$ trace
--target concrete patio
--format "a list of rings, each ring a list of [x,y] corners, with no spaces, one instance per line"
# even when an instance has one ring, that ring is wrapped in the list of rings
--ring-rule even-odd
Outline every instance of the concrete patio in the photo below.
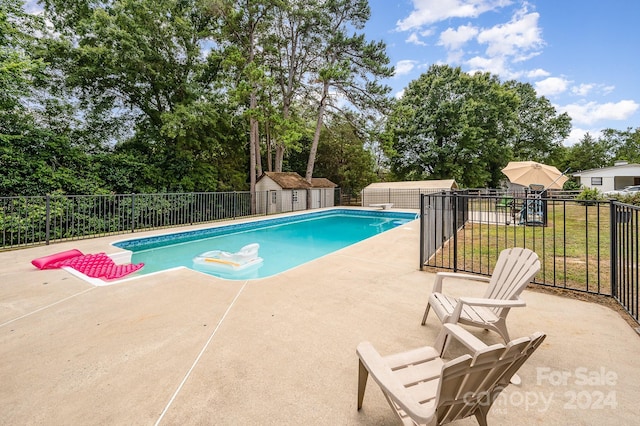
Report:
[[[418,269],[419,223],[415,221],[274,277],[244,282],[223,280],[184,269],[97,288],[63,270],[38,270],[29,263],[32,259],[76,247],[86,253],[119,252],[109,243],[129,237],[120,235],[0,253],[0,425],[153,425],[228,425],[245,424],[394,425],[399,423],[376,384],[370,380],[361,412],[356,410],[358,361],[354,350],[359,342],[369,339],[383,355],[433,343],[441,325],[433,315],[424,327],[419,325],[435,275]],[[512,310],[508,322],[512,337],[523,336],[539,330],[549,335],[541,347],[521,369],[522,385],[508,387],[489,413],[490,425],[621,425],[637,423],[640,388],[640,337],[619,313],[601,305],[525,290],[526,308]],[[485,287],[460,281],[449,287],[453,293],[481,295]],[[497,334],[470,329],[475,335],[490,343],[500,342]],[[446,355],[453,357],[462,353],[462,348],[454,344]],[[456,424],[477,425],[472,417]]]

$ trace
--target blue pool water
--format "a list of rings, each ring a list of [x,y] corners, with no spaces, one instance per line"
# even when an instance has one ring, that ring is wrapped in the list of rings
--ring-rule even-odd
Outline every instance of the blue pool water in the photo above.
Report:
[[[204,271],[210,274],[229,279],[261,278],[271,276],[401,225],[417,218],[416,214],[410,213],[337,209],[312,213],[217,227],[200,230],[117,242],[115,246],[132,251],[132,263],[146,263],[141,273],[146,274],[180,266],[193,267],[193,257],[208,251],[215,250],[235,252],[247,244],[256,243],[260,244],[259,256],[265,260],[257,270],[239,272],[223,271]]]

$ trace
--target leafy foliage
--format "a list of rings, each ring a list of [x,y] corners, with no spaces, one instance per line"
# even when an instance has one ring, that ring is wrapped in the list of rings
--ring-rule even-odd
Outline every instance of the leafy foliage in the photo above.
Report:
[[[620,202],[627,204],[636,205],[640,205],[640,194],[638,193],[635,193],[631,194],[619,196],[616,196]]]
[[[347,188],[356,193],[376,179],[374,172],[374,161],[372,153],[366,147],[366,140],[349,121],[338,120],[324,128],[320,138],[316,167],[319,174],[327,178],[342,188]]]
[[[466,74],[461,69],[442,65],[434,65],[418,79],[412,82],[394,108],[389,120],[385,142],[386,151],[392,161],[392,170],[399,178],[411,180],[426,179],[454,179],[463,187],[497,187],[503,176],[500,170],[512,159],[524,160],[546,158],[560,145],[562,139],[568,134],[570,123],[567,115],[556,116],[555,110],[545,98],[536,98],[532,86],[514,82],[501,83],[496,76],[486,73]]]
[[[113,114],[130,113],[135,127],[135,144],[125,144],[119,149],[137,148],[131,153],[158,171],[152,178],[157,189],[174,190],[216,190],[219,177],[211,165],[225,144],[230,118],[219,93],[214,89],[221,67],[219,54],[213,49],[204,57],[201,49],[218,27],[218,17],[198,1],[145,0],[98,3],[73,3],[51,0],[45,2],[52,19],[65,36],[49,40],[49,60],[64,72],[67,88],[82,99],[82,104],[90,113],[97,114],[107,111]]]
[[[579,190],[581,187],[580,183],[573,179],[568,179],[563,186],[563,189],[566,190]]]
[[[604,200],[607,198],[597,189],[593,188],[584,188],[581,193],[577,195],[575,199],[579,201],[586,202]]]
[[[5,0],[0,3],[0,169],[0,195],[149,193],[163,191],[225,191],[249,189],[262,170],[294,170],[310,178],[313,174],[326,177],[344,187],[359,188],[379,178],[410,179],[455,178],[462,187],[497,186],[504,177],[500,170],[509,160],[535,160],[579,170],[610,165],[616,158],[640,163],[640,129],[620,131],[607,128],[597,140],[588,135],[573,148],[560,145],[570,130],[569,116],[557,113],[546,97],[537,97],[532,86],[515,81],[502,82],[488,72],[471,75],[445,65],[434,65],[418,79],[410,83],[400,101],[393,101],[383,80],[393,75],[383,42],[366,40],[363,30],[371,12],[367,1],[327,0],[290,1],[276,0],[43,0],[45,15],[26,14],[22,0]]]
[[[393,172],[403,179],[413,180],[428,179],[454,179],[463,186],[482,186],[492,180],[492,163],[497,159],[511,157],[507,141],[515,135],[513,111],[517,108],[517,97],[502,88],[496,78],[487,74],[468,75],[459,68],[444,66],[431,66],[429,71],[409,85],[402,98],[396,105],[389,120],[387,153],[391,156]]]
[[[601,139],[596,139],[587,132],[582,139],[568,150],[567,157],[566,166],[575,171],[585,170],[604,167],[612,163],[611,143]]]

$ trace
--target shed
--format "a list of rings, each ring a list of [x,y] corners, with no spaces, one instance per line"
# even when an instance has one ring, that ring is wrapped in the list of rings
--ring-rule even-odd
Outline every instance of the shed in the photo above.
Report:
[[[312,178],[312,183],[308,182],[296,172],[265,172],[256,183],[256,191],[259,195],[259,200],[264,196],[264,202],[258,202],[258,212],[263,213],[275,213],[302,210],[309,208],[317,208],[334,206],[334,195],[336,184],[325,178]]]
[[[458,189],[457,183],[452,179],[446,180],[434,180],[412,181],[388,182],[378,182],[370,184],[362,190],[362,205],[367,206],[374,204],[381,204],[392,203],[394,207],[403,208],[419,209],[420,205],[420,195]]]
[[[592,189],[596,189],[603,193],[608,191],[621,189],[627,186],[636,185],[640,185],[640,164],[630,163],[623,161],[617,161],[613,166],[582,171],[573,173],[574,176],[579,178],[582,187]]]
[[[310,196],[310,208],[331,207],[335,205],[335,189],[338,185],[326,178],[311,178],[311,189],[309,190]]]

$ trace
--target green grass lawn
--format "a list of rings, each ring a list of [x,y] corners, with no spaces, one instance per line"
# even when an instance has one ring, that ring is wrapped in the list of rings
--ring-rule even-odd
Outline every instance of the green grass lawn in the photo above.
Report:
[[[505,220],[500,223],[490,223],[468,222],[458,233],[458,269],[485,274],[490,274],[499,252],[505,248],[517,246],[530,248],[540,256],[542,267],[536,278],[536,282],[556,287],[606,294],[610,294],[610,236],[609,207],[607,203],[596,205],[584,205],[576,202],[558,201],[549,201],[547,208],[547,226],[528,226],[515,224],[512,218],[507,226]],[[453,250],[450,242],[436,255],[439,265],[452,267]],[[471,212],[487,211],[483,206],[471,203]],[[519,222],[517,213],[514,221]]]

